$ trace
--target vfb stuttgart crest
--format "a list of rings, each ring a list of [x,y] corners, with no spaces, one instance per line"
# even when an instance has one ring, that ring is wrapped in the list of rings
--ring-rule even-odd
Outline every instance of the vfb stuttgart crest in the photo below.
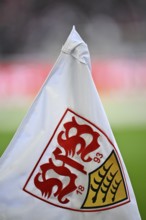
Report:
[[[129,202],[129,198],[127,186],[121,163],[116,149],[105,133],[99,128],[91,122],[68,109],[67,109],[56,128],[44,151],[37,162],[26,183],[23,189],[24,191],[37,198],[52,205],[76,211],[90,212],[103,210],[113,208]]]

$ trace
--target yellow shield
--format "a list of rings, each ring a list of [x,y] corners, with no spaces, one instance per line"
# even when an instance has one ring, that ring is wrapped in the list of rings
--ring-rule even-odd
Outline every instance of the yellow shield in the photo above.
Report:
[[[110,206],[119,205],[124,202],[128,198],[124,180],[120,166],[116,155],[114,149],[109,156],[103,164],[97,169],[93,171],[89,174],[89,185],[87,194],[84,202],[82,206],[83,209],[90,209],[106,207]]]

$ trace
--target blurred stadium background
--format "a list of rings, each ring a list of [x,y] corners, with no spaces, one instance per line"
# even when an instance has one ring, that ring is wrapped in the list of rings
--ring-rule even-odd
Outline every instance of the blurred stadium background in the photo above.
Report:
[[[9,143],[16,130],[42,85],[60,52],[61,46],[65,41],[73,25],[75,25],[83,39],[87,42],[91,54],[93,78],[98,91],[100,95],[113,131],[127,167],[136,196],[142,219],[146,219],[146,212],[145,208],[146,200],[145,172],[146,140],[146,0],[104,0],[100,1],[74,0],[66,1],[68,0],[27,0],[23,1],[19,0],[1,0],[0,3],[0,156]]]

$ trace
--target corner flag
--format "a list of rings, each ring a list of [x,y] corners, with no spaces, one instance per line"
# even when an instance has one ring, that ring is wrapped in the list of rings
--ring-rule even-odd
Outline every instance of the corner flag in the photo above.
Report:
[[[129,220],[141,220],[135,198],[128,174],[105,113],[99,97],[92,79],[91,71],[90,58],[87,45],[84,42],[74,28],[62,48],[60,55],[55,65],[35,100],[16,133],[10,144],[0,160],[0,219],[3,220],[69,220]]]

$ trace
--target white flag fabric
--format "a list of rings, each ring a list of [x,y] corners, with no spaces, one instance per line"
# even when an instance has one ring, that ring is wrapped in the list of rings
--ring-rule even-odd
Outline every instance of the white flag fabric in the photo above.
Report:
[[[132,187],[122,158],[109,124],[94,84],[92,78],[91,71],[90,58],[87,45],[86,45],[74,28],[62,48],[60,55],[48,78],[20,126],[10,144],[0,160],[0,219],[3,220],[69,220],[129,220],[141,220]]]

